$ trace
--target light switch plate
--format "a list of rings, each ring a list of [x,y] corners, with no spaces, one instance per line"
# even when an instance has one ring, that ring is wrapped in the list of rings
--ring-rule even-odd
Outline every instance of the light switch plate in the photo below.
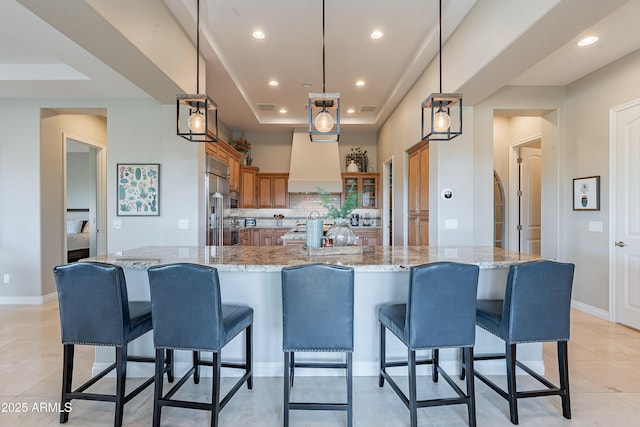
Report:
[[[180,221],[179,219],[178,228],[181,229],[188,229],[189,227],[189,220],[187,219],[181,219]]]
[[[113,228],[116,229],[121,229],[122,227],[122,220],[120,219],[114,219],[113,222]]]

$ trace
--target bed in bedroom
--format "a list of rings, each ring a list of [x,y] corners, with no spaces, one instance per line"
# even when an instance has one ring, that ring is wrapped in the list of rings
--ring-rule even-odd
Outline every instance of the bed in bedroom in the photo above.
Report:
[[[67,209],[67,262],[71,263],[90,256],[89,209]]]

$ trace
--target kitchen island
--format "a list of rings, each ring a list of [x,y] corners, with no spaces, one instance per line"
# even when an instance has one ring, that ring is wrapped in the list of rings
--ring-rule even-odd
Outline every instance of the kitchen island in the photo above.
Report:
[[[375,246],[362,248],[362,253],[345,255],[309,255],[301,246],[235,247],[162,247],[139,248],[83,260],[110,263],[123,266],[130,300],[149,300],[149,290],[146,270],[149,266],[181,262],[215,266],[219,273],[223,302],[247,304],[254,308],[254,375],[259,376],[282,376],[282,347],[281,284],[280,272],[283,267],[315,263],[323,263],[350,266],[355,269],[354,375],[377,375],[378,363],[378,337],[377,306],[386,302],[406,300],[408,293],[409,271],[412,266],[441,261],[469,263],[480,266],[478,298],[502,298],[509,266],[518,263],[541,259],[537,256],[489,247],[427,247]],[[543,374],[541,344],[527,344],[518,347],[519,359]],[[477,327],[476,353],[504,351],[504,343]],[[153,354],[152,334],[147,334],[131,344],[129,354]],[[450,372],[456,372],[458,367],[456,350],[442,350],[440,354],[441,365]],[[243,340],[235,339],[224,349],[223,358],[241,361]],[[406,349],[393,337],[389,335],[387,341],[389,361],[396,357],[406,357]],[[112,362],[111,351],[97,347],[94,371],[99,371]],[[499,361],[483,362],[483,373],[499,374],[504,372],[504,363]],[[176,355],[176,369],[180,373],[188,368],[191,358],[185,351]],[[300,353],[300,360],[307,358],[334,360],[341,355],[327,354]],[[136,367],[132,366],[128,375],[137,376],[149,374],[148,367]],[[428,374],[429,368],[423,366],[423,373]]]

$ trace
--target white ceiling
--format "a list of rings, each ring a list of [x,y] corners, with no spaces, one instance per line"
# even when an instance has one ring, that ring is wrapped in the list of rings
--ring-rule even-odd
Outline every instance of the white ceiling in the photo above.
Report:
[[[207,92],[220,106],[220,119],[232,130],[284,130],[307,125],[305,106],[309,92],[322,92],[322,1],[315,0],[201,0],[201,53],[207,61]],[[120,49],[122,41],[111,36],[110,26],[96,26],[95,9],[109,9],[128,13],[132,3],[127,0],[78,0],[65,9],[50,2],[35,0],[3,0],[0,18],[0,98],[90,99],[155,97],[165,104],[169,98],[160,96],[138,79],[122,77],[133,75],[113,58],[132,63],[136,50],[126,51]],[[326,0],[326,92],[341,92],[343,127],[356,130],[374,130],[379,128],[438,52],[438,0],[405,0],[393,2],[386,0]],[[566,85],[640,47],[640,0],[609,0],[596,20],[591,15],[573,36],[551,41],[548,56],[516,77],[500,83],[504,85]],[[195,0],[137,0],[137,8],[169,8],[175,24],[184,27],[184,35],[195,41]],[[443,36],[445,41],[475,5],[475,0],[443,0]],[[574,42],[587,33],[598,35],[601,41],[591,47],[578,49]],[[554,33],[562,23],[549,19],[547,32]],[[266,39],[254,40],[250,34],[259,29],[266,33]],[[376,29],[383,31],[384,38],[372,40],[368,35]],[[101,32],[93,42],[80,35],[92,31]],[[443,92],[458,90],[448,86],[444,75]],[[279,81],[279,87],[269,87],[268,82],[273,79]],[[577,7],[573,15],[577,21],[583,12]],[[355,87],[356,80],[365,80],[365,87]],[[522,2],[531,0],[509,0],[509,6]],[[360,112],[361,107],[375,107],[369,112]],[[104,55],[105,46],[117,51]],[[137,58],[143,68],[148,58]],[[185,91],[195,91],[195,71],[192,86]],[[562,0],[580,6],[580,0]],[[346,114],[347,108],[355,108],[355,114]],[[279,108],[287,108],[287,114],[278,113]],[[164,27],[158,23],[154,30],[161,31]],[[507,0],[477,0],[481,2]],[[312,88],[302,87],[309,82]]]

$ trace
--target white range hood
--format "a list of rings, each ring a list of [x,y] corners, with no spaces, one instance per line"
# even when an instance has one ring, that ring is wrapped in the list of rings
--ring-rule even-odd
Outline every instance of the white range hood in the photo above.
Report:
[[[311,142],[307,130],[297,129],[293,135],[291,157],[291,163],[289,173],[288,189],[289,193],[316,193],[320,190],[331,193],[342,193],[342,183],[338,142]]]

